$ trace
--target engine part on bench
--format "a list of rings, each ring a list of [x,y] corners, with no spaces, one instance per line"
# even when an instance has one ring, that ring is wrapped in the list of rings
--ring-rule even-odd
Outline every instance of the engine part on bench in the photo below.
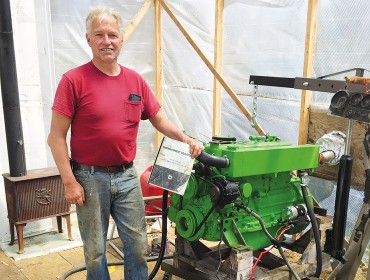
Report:
[[[340,131],[332,131],[332,132],[325,134],[316,141],[316,145],[320,147],[319,151],[320,153],[320,163],[325,163],[330,166],[337,165],[339,162],[341,157],[345,152],[346,135]]]

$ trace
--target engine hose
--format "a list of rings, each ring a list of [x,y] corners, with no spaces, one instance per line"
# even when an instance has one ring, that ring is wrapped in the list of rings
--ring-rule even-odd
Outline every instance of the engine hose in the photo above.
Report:
[[[224,168],[229,166],[230,164],[230,162],[228,158],[226,157],[220,157],[212,155],[209,154],[203,151],[201,153],[196,159],[200,162],[208,166],[211,166],[219,168]]]
[[[312,206],[309,200],[307,189],[307,185],[303,183],[301,183],[301,188],[304,200],[306,204],[309,218],[310,218],[312,226],[314,238],[315,239],[316,255],[317,266],[316,267],[315,277],[319,278],[321,274],[322,270],[322,251],[320,239],[320,235],[318,226]]]
[[[162,234],[161,247],[159,255],[156,263],[155,266],[150,274],[148,279],[151,280],[154,278],[157,273],[159,269],[165,254],[166,245],[167,239],[167,211],[168,191],[166,190],[163,191],[162,204]]]
[[[290,271],[293,275],[296,280],[300,280],[300,278],[291,265],[286,257],[281,245],[280,242],[271,235],[266,228],[262,219],[258,214],[254,212],[249,208],[243,205],[239,204],[234,204],[235,207],[240,208],[244,210],[252,216],[257,219],[260,224],[263,231],[270,240],[278,249],[280,254],[287,266]]]
[[[165,252],[167,239],[167,209],[168,191],[164,189],[163,193],[162,204],[162,233],[161,248],[158,258],[157,256],[153,257],[149,257],[145,260],[148,262],[155,261],[157,261],[155,265],[155,266],[150,274],[148,279],[151,280],[155,277],[164,258],[165,259],[173,258],[173,255],[171,254],[165,256]],[[81,271],[86,270],[86,266],[81,266],[72,269],[68,271],[61,276],[60,280],[64,280],[68,277],[73,274]],[[120,265],[124,265],[124,260],[120,261],[114,262],[110,262],[106,265],[111,266]]]

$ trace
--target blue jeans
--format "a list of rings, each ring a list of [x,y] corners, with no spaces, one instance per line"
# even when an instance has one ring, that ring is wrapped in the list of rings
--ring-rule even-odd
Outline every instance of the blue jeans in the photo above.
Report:
[[[101,280],[110,279],[107,263],[106,254],[106,241],[110,215],[111,215],[116,224],[119,236],[123,244],[124,260],[124,280],[143,280],[148,279],[148,270],[145,255],[147,251],[147,240],[144,204],[138,176],[135,168],[131,167],[124,172],[114,173],[116,174],[75,170],[74,173],[77,180],[84,188],[85,196],[85,204],[81,207],[76,205],[79,229],[83,243],[85,260],[88,280]]]

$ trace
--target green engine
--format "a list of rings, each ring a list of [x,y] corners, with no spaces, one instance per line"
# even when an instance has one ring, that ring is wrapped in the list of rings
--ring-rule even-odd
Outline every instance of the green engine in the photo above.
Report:
[[[209,143],[205,145],[205,153],[215,158],[216,162],[196,160],[184,195],[171,194],[171,202],[168,214],[169,219],[176,223],[177,234],[190,241],[195,241],[201,239],[209,241],[224,241],[230,248],[242,249],[248,246],[252,246],[256,250],[267,247],[272,243],[262,229],[261,220],[266,229],[272,236],[276,236],[282,228],[288,225],[292,226],[287,233],[292,234],[300,232],[307,226],[306,206],[301,189],[301,179],[291,173],[296,170],[312,170],[318,166],[319,147],[315,145],[308,145],[294,146],[288,143],[279,142],[276,137],[268,136],[251,138],[250,141],[237,142],[234,138],[224,138],[216,137]],[[246,211],[235,205],[243,205],[259,216],[261,221]],[[309,200],[312,205],[312,198],[309,193]],[[217,160],[222,161],[220,165]]]

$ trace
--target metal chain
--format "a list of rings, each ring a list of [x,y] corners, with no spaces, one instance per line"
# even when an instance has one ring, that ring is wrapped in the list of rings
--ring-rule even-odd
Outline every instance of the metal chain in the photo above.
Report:
[[[257,119],[256,121],[257,115],[257,97],[258,89],[258,85],[254,85],[253,98],[253,108],[251,124],[252,128],[256,128],[257,126]]]

